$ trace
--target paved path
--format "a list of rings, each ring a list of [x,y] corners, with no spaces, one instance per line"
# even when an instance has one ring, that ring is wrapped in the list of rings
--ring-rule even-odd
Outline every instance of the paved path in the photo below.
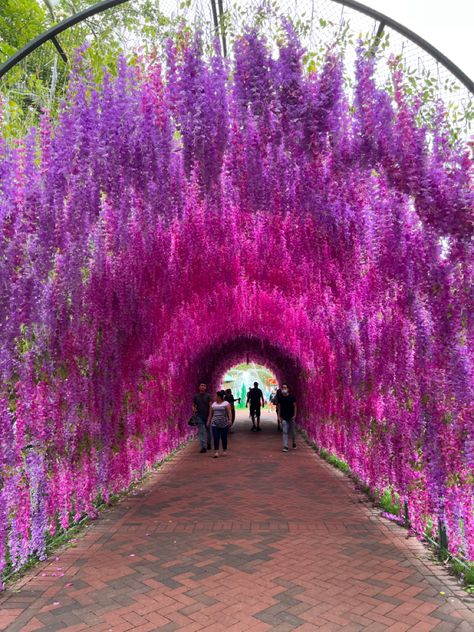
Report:
[[[137,632],[183,630],[187,632],[225,630],[230,632],[310,630],[379,631],[474,631],[473,603],[458,589],[455,581],[429,563],[426,551],[414,539],[405,540],[405,531],[378,518],[348,480],[324,462],[300,440],[296,450],[282,455],[281,438],[271,415],[266,414],[262,433],[249,433],[248,421],[240,421],[237,433],[232,436],[228,457],[214,460],[209,454],[198,454],[196,441],[188,445],[146,483],[141,491],[105,513],[77,541],[75,548],[67,548],[37,567],[0,597],[0,629],[16,632],[92,631]]]

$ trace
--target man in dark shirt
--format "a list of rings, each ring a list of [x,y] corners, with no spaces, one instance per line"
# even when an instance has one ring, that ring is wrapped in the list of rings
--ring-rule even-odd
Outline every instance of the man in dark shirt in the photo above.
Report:
[[[283,433],[283,452],[288,452],[288,437],[289,431],[291,431],[292,439],[292,446],[294,450],[296,447],[296,434],[295,423],[297,408],[296,398],[289,393],[288,385],[285,383],[281,385],[281,391],[278,396],[277,403],[277,414],[279,421],[281,421]]]
[[[210,427],[207,426],[207,422],[209,415],[210,408],[212,400],[211,396],[207,391],[207,384],[201,383],[199,386],[199,393],[193,397],[193,410],[198,419],[198,435],[201,447],[200,453],[204,453],[209,449],[211,449],[211,442]]]
[[[261,431],[260,422],[261,406],[264,406],[265,404],[263,393],[259,387],[258,382],[254,382],[254,387],[248,390],[247,399],[246,405],[247,407],[250,401],[250,415],[252,419],[252,432]]]

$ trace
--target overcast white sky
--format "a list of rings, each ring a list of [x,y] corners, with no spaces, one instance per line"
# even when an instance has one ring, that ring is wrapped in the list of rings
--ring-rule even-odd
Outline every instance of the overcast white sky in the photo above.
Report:
[[[414,31],[429,42],[449,58],[472,79],[474,79],[474,0],[360,0],[364,4],[385,14]]]
[[[474,80],[474,0],[359,0],[364,4],[382,12],[410,28],[437,48],[463,70],[470,78]],[[58,0],[49,0],[54,5]],[[48,0],[38,0],[43,3]]]

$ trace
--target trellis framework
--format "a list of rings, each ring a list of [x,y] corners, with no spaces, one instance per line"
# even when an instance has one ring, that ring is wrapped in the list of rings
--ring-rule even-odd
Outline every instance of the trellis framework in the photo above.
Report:
[[[398,54],[417,88],[422,90],[429,102],[441,97],[452,109],[464,136],[469,134],[473,115],[472,98],[474,91],[474,82],[458,67],[440,51],[408,28],[385,15],[354,0],[282,0],[275,14],[286,12],[301,29],[302,40],[311,56],[318,51],[320,55],[339,38],[346,46],[345,52],[348,68],[353,67],[355,40],[360,36],[372,39],[374,47],[382,44],[382,53],[385,57]],[[181,17],[205,27],[210,36],[218,31],[226,55],[233,32],[238,32],[245,20],[259,14],[260,6],[253,0],[242,1],[236,4],[226,0],[166,0],[159,5],[163,14],[175,19]],[[0,66],[0,79],[23,60],[51,43],[63,62],[67,64],[72,57],[72,51],[66,51],[60,41],[60,34],[83,22],[88,23],[96,16],[107,11],[120,11],[120,5],[128,4],[129,0],[103,0],[55,25],[46,32],[41,34]],[[45,56],[44,51],[38,59],[38,65],[48,64],[57,72],[52,48]],[[131,38],[132,47],[140,44],[135,33]],[[379,80],[385,81],[388,76],[381,74]]]

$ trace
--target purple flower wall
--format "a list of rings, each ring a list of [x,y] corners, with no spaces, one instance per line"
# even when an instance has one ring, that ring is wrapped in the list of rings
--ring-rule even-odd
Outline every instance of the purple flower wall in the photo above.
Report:
[[[0,145],[0,378],[0,572],[8,559],[18,569],[32,552],[44,556],[45,536],[95,512],[95,500],[124,489],[189,436],[189,402],[198,381],[206,378],[214,388],[227,368],[250,353],[292,384],[301,402],[300,423],[313,441],[347,461],[354,472],[374,489],[392,488],[408,505],[413,528],[422,533],[428,519],[441,518],[446,525],[451,549],[474,560],[474,314],[472,162],[462,147],[450,148],[441,110],[433,134],[417,125],[417,105],[407,101],[398,71],[394,70],[395,97],[374,85],[374,61],[359,50],[354,96],[344,91],[342,61],[331,54],[318,74],[305,75],[301,65],[302,49],[289,26],[277,60],[257,32],[249,31],[235,45],[235,61],[227,66],[217,52],[208,60],[202,55],[199,39],[169,44],[166,67],[119,64],[118,73],[97,87],[85,71],[74,74],[57,125],[45,114],[40,127],[14,146]]]

